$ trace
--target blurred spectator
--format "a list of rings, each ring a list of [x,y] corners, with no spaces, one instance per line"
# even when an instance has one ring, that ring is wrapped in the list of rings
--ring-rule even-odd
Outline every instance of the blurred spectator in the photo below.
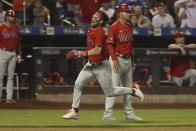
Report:
[[[149,80],[149,75],[150,75],[148,70],[146,69],[141,69],[139,73],[140,76],[140,80],[139,80],[135,82],[134,83],[134,84],[138,84],[139,86],[146,87],[152,87],[152,85],[148,82]]]
[[[164,2],[167,8],[167,11],[175,18],[174,5],[174,4],[176,0],[164,0]],[[160,3],[160,2],[159,1],[159,3]]]
[[[50,77],[49,77],[45,83],[47,85],[68,85],[64,80],[64,79],[60,74],[59,72],[55,72],[53,73],[52,73]]]
[[[135,23],[137,27],[142,28],[150,28],[151,26],[151,22],[149,18],[143,15],[142,8],[141,6],[137,6],[135,7],[134,8],[134,13],[136,17],[136,23]]]
[[[185,8],[183,7],[176,6],[177,1],[178,2],[177,0],[174,4],[174,10],[177,24],[181,24],[180,25],[181,28],[185,28],[187,26],[186,21],[186,19]]]
[[[126,3],[127,4],[132,8],[136,7],[137,6],[142,6],[143,5],[141,1],[137,0],[127,0]]]
[[[35,26],[42,26],[45,24],[43,24],[45,20],[45,16],[47,15],[48,11],[48,9],[42,6],[42,4],[41,0],[36,0],[35,3],[35,8],[33,10],[33,17],[34,15],[33,24]]]
[[[17,23],[22,24],[23,22],[23,16],[24,18],[23,14],[24,16],[23,11],[24,9],[23,2],[26,2],[23,0],[13,0],[13,9],[16,13],[17,21]],[[27,0],[27,4],[25,4],[27,9],[28,8],[32,5],[32,4],[34,0]]]
[[[176,32],[175,37],[175,42],[177,43],[171,44],[167,47],[170,49],[179,49],[184,56],[170,56],[170,60],[171,76],[172,76],[171,78],[172,82],[173,82],[179,87],[185,86],[186,83],[187,85],[187,81],[190,87],[196,87],[196,75],[195,64],[192,59],[188,56],[186,56],[187,52],[186,53],[186,49],[196,49],[196,44],[190,44],[186,45],[185,42],[185,38],[183,33],[181,32]]]
[[[158,10],[156,6],[156,2],[155,4],[154,0],[153,1],[151,0],[144,0],[143,3],[144,11],[144,15],[151,19],[152,17],[158,14]]]
[[[134,14],[132,15],[131,16],[131,23],[132,27],[137,28],[138,28],[137,19],[136,15]]]
[[[3,5],[1,1],[0,3],[0,24],[3,24],[5,21],[5,13],[7,12],[3,11]]]
[[[82,14],[81,9],[79,5],[76,5],[76,9],[74,13],[74,19],[76,26],[80,26],[80,23]]]
[[[56,0],[56,9],[58,14],[64,11],[64,9],[63,4],[61,0]]]
[[[110,25],[112,25],[118,18],[119,20],[119,13],[117,11],[117,7],[119,6],[116,6],[114,14],[111,18],[110,21]]]
[[[100,8],[102,3],[106,2],[110,2],[112,0],[65,0],[63,1],[69,3],[73,4],[77,4],[80,5],[82,13],[82,17],[81,19],[80,26],[85,26],[90,27],[91,18],[94,13]]]
[[[116,0],[112,0],[109,4],[109,8],[111,8],[115,10],[117,2]]]
[[[117,7],[122,4],[126,4],[126,1],[128,0],[121,0],[117,2],[116,5]]]
[[[104,12],[109,18],[110,20],[113,15],[114,15],[115,11],[114,9],[110,8],[109,9],[108,2],[104,2],[106,3],[102,3],[101,6],[100,11]]]
[[[152,24],[154,28],[160,28],[171,27],[175,27],[174,20],[172,16],[170,14],[166,13],[165,14],[166,7],[163,3],[159,3],[157,6],[158,10],[158,15],[154,16],[152,19]]]
[[[106,37],[108,34],[108,29],[110,28],[111,22],[111,21],[107,15],[107,14],[102,11],[99,12],[101,13],[104,20],[104,23],[102,25],[103,29],[104,29]]]
[[[182,15],[183,14],[185,14],[186,16],[186,27],[191,28],[196,28],[196,12],[195,14],[196,10],[196,0],[178,0],[175,4],[176,7],[181,8],[179,7],[184,8]],[[181,16],[184,17],[183,15]]]
[[[50,20],[51,24],[52,25],[56,24],[57,18],[56,19],[57,14],[56,9],[56,0],[42,0],[42,5],[48,9],[48,13],[47,16],[50,16]],[[66,4],[62,3],[64,8],[66,9]],[[47,20],[45,23],[46,26],[48,22],[48,19],[46,16]]]

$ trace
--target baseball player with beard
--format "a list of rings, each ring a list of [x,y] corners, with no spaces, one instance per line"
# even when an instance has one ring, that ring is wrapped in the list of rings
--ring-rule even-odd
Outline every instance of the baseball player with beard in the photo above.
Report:
[[[132,33],[132,28],[129,23],[131,10],[128,4],[121,4],[118,8],[117,10],[119,14],[119,18],[116,22],[112,24],[108,32],[107,42],[107,46],[110,54],[110,56],[109,60],[113,70],[112,73],[112,78],[113,86],[116,87],[120,86],[120,84],[125,87],[132,87],[132,82],[133,72],[135,69],[135,64],[133,59],[133,55],[132,40],[133,40]],[[143,120],[143,119],[134,115],[134,111],[131,105],[131,95],[125,95],[124,97],[123,95],[124,101],[124,106],[126,118],[128,120]],[[114,102],[115,104],[115,97],[106,97],[105,108],[104,117],[103,115],[103,120],[114,120],[116,119],[112,117]],[[134,86],[139,90],[138,84]]]
[[[143,99],[143,95],[140,90],[139,90],[135,88],[132,90],[132,88],[122,87],[114,87],[112,86],[111,73],[111,67],[109,62],[107,61],[106,56],[105,34],[105,33],[102,27],[100,27],[104,25],[104,21],[102,13],[98,12],[96,12],[92,17],[91,23],[91,27],[88,29],[87,40],[87,51],[71,51],[68,53],[66,55],[68,59],[71,58],[84,56],[88,56],[88,61],[87,63],[79,74],[75,83],[74,91],[73,94],[73,98],[72,109],[70,109],[68,113],[62,116],[62,118],[69,119],[78,119],[78,115],[79,107],[80,102],[82,93],[82,87],[85,85],[95,77],[99,82],[105,95],[108,97],[122,95],[128,95],[126,94],[138,96],[137,97],[142,101]]]
[[[16,101],[12,99],[13,93],[13,80],[16,64],[16,62],[17,58],[20,63],[22,54],[19,39],[20,41],[20,35],[18,27],[14,24],[15,22],[15,12],[12,10],[7,10],[5,16],[5,23],[1,25],[0,26],[0,100],[1,102],[2,94],[3,80],[4,74],[7,70],[7,83],[6,88],[7,98],[6,103],[11,104],[15,104],[16,102]],[[17,55],[18,53],[18,57]]]

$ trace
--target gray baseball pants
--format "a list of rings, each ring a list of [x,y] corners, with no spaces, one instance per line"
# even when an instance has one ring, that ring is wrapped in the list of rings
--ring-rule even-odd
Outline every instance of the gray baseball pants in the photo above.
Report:
[[[126,87],[132,88],[132,84],[133,74],[132,68],[131,57],[130,59],[126,59],[119,57],[117,57],[119,65],[120,65],[120,73],[118,74],[113,71],[112,74],[112,78],[113,86],[116,87],[120,85],[121,84]],[[124,107],[126,118],[129,118],[134,115],[134,110],[131,105],[131,95],[127,95],[123,96],[123,101]],[[106,97],[105,106],[104,118],[105,117],[112,116],[114,104],[115,104],[115,97]],[[110,61],[111,66],[113,66],[113,61],[110,56],[109,62]]]
[[[16,52],[14,51],[8,51],[1,49],[0,50],[0,100],[2,97],[3,81],[4,75],[7,71],[7,82],[6,87],[7,99],[12,99],[13,93],[13,79],[16,65],[16,61],[17,57],[16,56]]]
[[[176,77],[172,76],[172,82],[176,83],[176,85],[180,87],[184,86],[185,83],[189,83],[189,87],[196,87],[196,70],[194,69],[190,69],[185,72],[184,76],[180,77]]]
[[[112,72],[110,64],[108,61],[109,60],[105,60],[101,62],[93,65],[94,64],[89,63],[89,62],[87,63],[79,74],[77,80],[75,81],[75,85],[73,95],[73,99],[72,108],[79,108],[82,92],[82,87],[83,87],[95,77],[99,82],[105,95],[109,97],[114,96],[125,95],[130,94],[131,96],[132,92],[132,88],[122,87],[113,87],[112,83],[111,74]]]

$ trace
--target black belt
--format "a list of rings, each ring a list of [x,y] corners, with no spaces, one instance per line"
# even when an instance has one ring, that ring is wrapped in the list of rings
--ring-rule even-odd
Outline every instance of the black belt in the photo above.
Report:
[[[10,50],[6,48],[0,48],[2,50],[12,52],[16,50]]]
[[[102,65],[103,64],[102,60],[101,62],[93,62],[89,61],[89,63],[93,66]]]
[[[128,59],[132,56],[128,55],[127,55],[116,53],[116,56],[126,59]]]

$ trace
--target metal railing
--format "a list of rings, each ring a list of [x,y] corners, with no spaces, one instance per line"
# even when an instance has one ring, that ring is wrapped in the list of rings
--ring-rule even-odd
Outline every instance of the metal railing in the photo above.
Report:
[[[12,6],[14,5],[9,2],[5,0],[1,0],[1,1],[11,7],[14,7]]]
[[[28,0],[24,0],[23,3],[23,25],[26,25],[26,21],[27,19],[26,18],[27,14],[26,13],[26,9],[28,2]],[[47,22],[43,24],[46,26],[51,26],[51,24],[50,19],[51,21],[50,11],[48,11],[48,13],[46,17],[47,18]],[[1,1],[11,7],[13,7],[13,4],[9,2],[6,0],[1,0]]]

